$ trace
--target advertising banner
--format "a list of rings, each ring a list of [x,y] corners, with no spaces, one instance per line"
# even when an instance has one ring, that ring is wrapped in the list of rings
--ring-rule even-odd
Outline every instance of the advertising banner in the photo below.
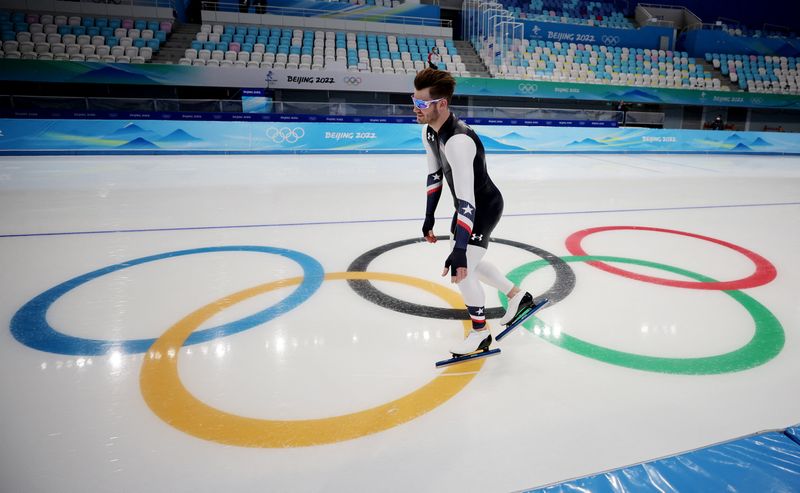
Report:
[[[675,40],[674,29],[655,26],[647,26],[636,29],[623,29],[594,26],[538,21],[534,20],[520,19],[523,24],[524,35],[527,39],[567,43],[576,43],[637,48],[659,49],[662,36],[666,37],[669,49],[673,49]]]
[[[111,64],[91,62],[44,61],[0,59],[0,81],[16,81],[66,83],[139,84],[177,86],[238,87],[280,89],[301,89],[391,93],[412,93],[414,75],[379,74],[345,71],[322,71],[266,69],[243,69],[223,67],[202,67],[154,64]],[[800,96],[740,92],[585,84],[545,81],[484,78],[457,78],[457,94],[479,96],[511,96],[541,99],[565,99],[599,101],[619,101],[681,105],[800,109]]]
[[[105,153],[109,154],[170,153],[349,153],[373,152],[394,153],[423,153],[419,124],[394,123],[221,122],[205,121],[41,120],[0,119],[0,154],[56,154]],[[673,153],[800,154],[800,133],[744,132],[687,130],[665,130],[634,128],[515,127],[496,125],[473,125],[489,153],[624,153],[628,152]]]

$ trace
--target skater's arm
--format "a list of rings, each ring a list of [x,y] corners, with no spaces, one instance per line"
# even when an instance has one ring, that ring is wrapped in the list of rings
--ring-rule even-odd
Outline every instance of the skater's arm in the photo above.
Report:
[[[452,169],[453,182],[458,206],[455,236],[455,248],[466,250],[469,239],[472,231],[475,214],[475,199],[474,170],[473,165],[477,150],[475,143],[468,135],[460,134],[449,139],[445,148],[446,158]]]
[[[434,216],[442,191],[442,170],[430,146],[427,136],[428,126],[424,125],[422,132],[422,137],[424,148],[425,148],[429,174],[427,176],[427,198],[425,219],[422,230],[424,238],[430,243],[436,243],[435,235],[432,230],[435,222]]]

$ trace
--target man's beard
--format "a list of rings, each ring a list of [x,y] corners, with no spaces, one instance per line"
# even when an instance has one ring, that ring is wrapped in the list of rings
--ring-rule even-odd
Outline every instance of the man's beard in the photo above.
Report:
[[[439,118],[439,114],[438,110],[434,109],[433,111],[426,116],[424,113],[420,114],[417,118],[418,123],[422,124],[429,123],[438,119]]]

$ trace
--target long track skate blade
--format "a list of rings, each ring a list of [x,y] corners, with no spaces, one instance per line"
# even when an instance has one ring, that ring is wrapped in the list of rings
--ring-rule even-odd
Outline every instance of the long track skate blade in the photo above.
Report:
[[[466,355],[458,356],[448,359],[436,362],[435,366],[438,368],[451,365],[456,364],[475,359],[491,356],[497,354],[501,352],[499,348],[495,348],[487,351],[482,351]]]
[[[532,307],[515,321],[507,326],[508,327],[499,334],[494,340],[499,341],[505,337],[513,330],[518,326],[524,322],[536,312],[543,307],[549,302],[549,299],[545,298],[540,302]]]

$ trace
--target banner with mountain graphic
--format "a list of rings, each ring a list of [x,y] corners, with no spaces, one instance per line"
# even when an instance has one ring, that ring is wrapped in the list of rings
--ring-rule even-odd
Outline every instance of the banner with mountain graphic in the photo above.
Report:
[[[0,153],[9,154],[63,153],[72,154],[104,152],[111,154],[144,153],[297,153],[423,152],[419,125],[402,123],[221,122],[217,121],[109,120],[54,120],[0,119]],[[639,152],[658,153],[746,153],[800,154],[800,134],[792,133],[646,129],[640,128],[578,128],[474,125],[488,152],[611,153]]]
[[[0,59],[0,81],[64,83],[123,84],[174,86],[239,87],[243,88],[300,89],[390,93],[413,93],[413,75],[383,74],[327,71],[322,72],[294,69],[235,69],[222,67],[155,64],[134,64]],[[800,96],[741,92],[586,84],[532,80],[519,80],[488,78],[459,78],[457,80],[456,94],[468,96],[509,97],[587,101],[619,101],[673,105],[726,106],[765,108],[800,109]]]

